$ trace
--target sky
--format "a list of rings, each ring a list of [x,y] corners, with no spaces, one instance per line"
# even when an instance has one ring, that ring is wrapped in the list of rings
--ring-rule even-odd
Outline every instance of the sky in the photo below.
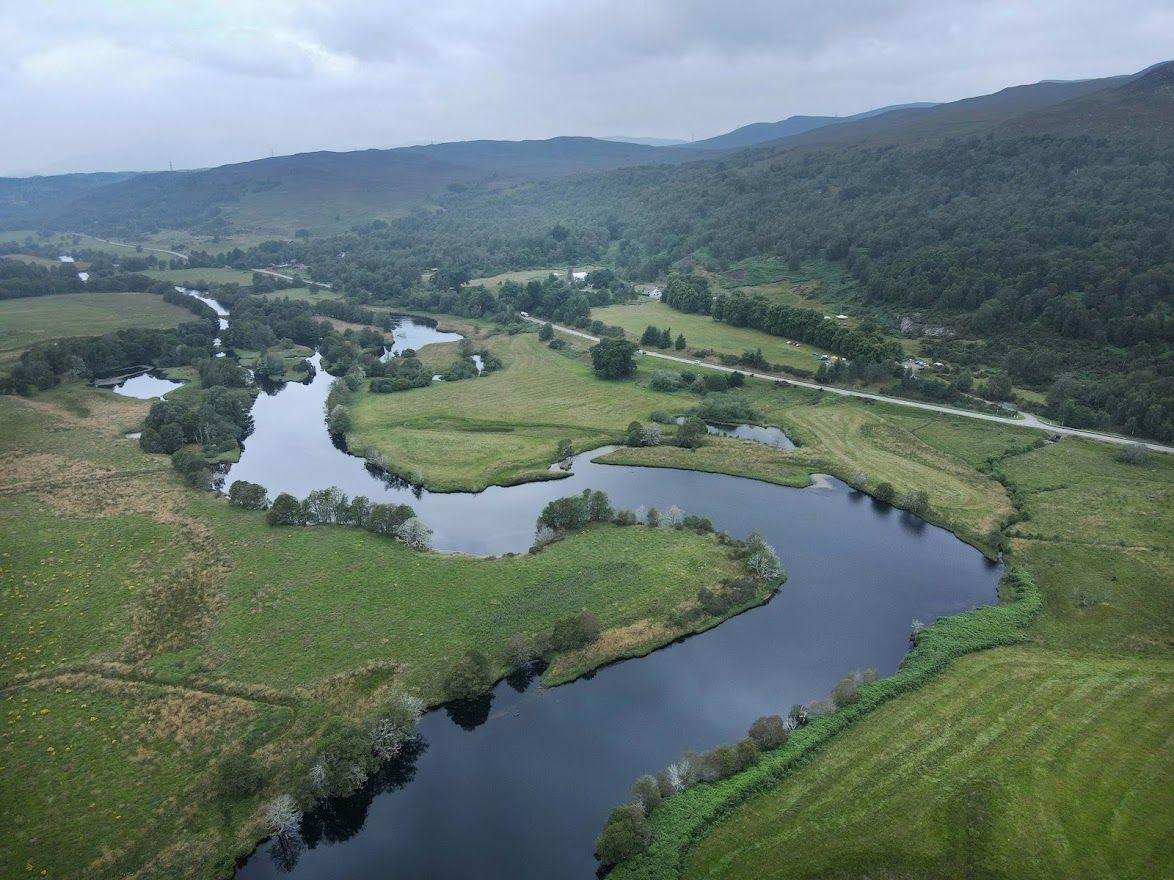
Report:
[[[747,124],[800,114],[845,115],[899,102],[953,100],[1043,79],[1076,79],[1132,72],[1174,56],[1174,4],[1167,0],[820,0],[430,0],[423,2],[385,0],[0,0],[0,175],[202,167],[309,150],[345,150],[484,138],[513,140],[568,135],[704,138]]]

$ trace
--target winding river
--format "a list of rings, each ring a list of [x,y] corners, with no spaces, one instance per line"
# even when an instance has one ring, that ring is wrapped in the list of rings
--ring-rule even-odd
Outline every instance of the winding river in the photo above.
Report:
[[[283,491],[300,496],[330,485],[377,500],[409,503],[433,529],[437,550],[485,554],[526,551],[532,540],[536,516],[547,501],[589,488],[606,490],[617,507],[679,507],[711,518],[716,527],[741,537],[756,528],[777,548],[790,578],[772,602],[643,658],[612,665],[574,683],[546,690],[530,674],[506,679],[484,699],[432,711],[420,719],[420,744],[382,769],[356,796],[326,802],[303,820],[304,848],[294,860],[263,844],[239,868],[237,877],[362,878],[590,878],[595,873],[592,843],[610,807],[624,800],[635,776],[662,768],[688,749],[701,750],[742,737],[753,719],[824,695],[848,671],[869,667],[890,675],[906,653],[911,620],[928,621],[995,600],[1001,568],[945,531],[873,500],[828,477],[800,490],[724,475],[597,464],[598,451],[577,456],[564,479],[470,493],[430,493],[385,480],[333,445],[324,427],[323,406],[332,378],[320,370],[305,384],[292,383],[258,397],[253,412],[255,428],[225,479],[260,482],[272,497]],[[436,329],[405,320],[397,346],[419,348],[435,340]],[[779,429],[743,431],[744,441],[786,445]]]

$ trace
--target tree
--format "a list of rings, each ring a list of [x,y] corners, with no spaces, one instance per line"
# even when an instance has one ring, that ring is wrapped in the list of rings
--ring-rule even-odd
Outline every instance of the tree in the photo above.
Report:
[[[662,429],[660,425],[654,422],[649,424],[644,427],[642,435],[642,445],[647,446],[660,446],[662,434]]]
[[[708,433],[705,423],[698,418],[691,416],[685,419],[678,427],[676,437],[676,442],[678,446],[686,448],[697,448],[704,444],[704,439]]]
[[[280,493],[274,501],[267,513],[267,521],[271,526],[302,525],[302,506],[297,499],[287,493]]]
[[[401,752],[403,743],[416,735],[416,725],[424,707],[423,701],[413,695],[397,690],[390,697],[384,715],[373,727],[370,734],[372,750],[380,760],[388,760]]]
[[[855,675],[848,675],[839,681],[834,687],[831,694],[831,698],[836,707],[843,707],[855,703],[859,700],[858,685]]]
[[[635,805],[626,805],[613,808],[605,825],[595,843],[595,853],[604,865],[615,865],[632,857],[647,847],[651,837],[651,832],[643,809]]]
[[[401,524],[397,531],[397,536],[409,547],[416,550],[431,550],[433,531],[418,517],[413,516]]]
[[[605,338],[590,349],[593,368],[597,376],[604,379],[615,380],[626,378],[634,374],[636,370],[634,357],[639,348],[636,344],[620,338]]]
[[[611,519],[613,512],[607,492],[599,490],[590,491],[584,490],[587,501],[588,520],[592,522],[606,522]]]
[[[228,498],[229,503],[242,508],[252,510],[264,510],[268,505],[266,490],[262,486],[246,481],[238,480],[233,482],[229,489]]]
[[[267,802],[263,810],[263,820],[266,828],[271,835],[280,838],[290,838],[296,836],[302,819],[302,813],[293,797],[288,794],[282,794]]]
[[[749,737],[758,745],[759,749],[765,751],[777,748],[785,744],[788,737],[788,731],[787,726],[782,717],[776,714],[761,717],[755,720],[749,729]]]
[[[683,334],[679,334],[676,339],[674,347],[678,351],[683,351],[687,346],[686,338]]]
[[[662,798],[662,793],[656,778],[649,774],[645,774],[637,778],[631,789],[632,804],[640,807],[646,816],[659,804]]]
[[[589,521],[589,510],[587,498],[581,495],[577,495],[556,499],[548,503],[543,509],[537,521],[537,527],[546,526],[557,532],[564,532],[579,529]]]
[[[627,429],[626,444],[632,447],[639,447],[645,445],[644,440],[644,426],[638,421],[633,420],[629,425]]]
[[[372,504],[364,526],[368,531],[390,537],[397,537],[400,526],[416,516],[413,509],[407,505]]]
[[[910,490],[901,494],[897,502],[897,506],[901,507],[914,514],[920,516],[925,514],[929,508],[929,494],[924,490]]]
[[[331,434],[340,435],[344,435],[349,432],[352,426],[352,421],[349,409],[345,405],[339,404],[331,408],[327,421],[327,427]]]
[[[574,453],[574,448],[571,439],[563,439],[559,441],[556,452],[556,461],[565,461],[573,457]]]
[[[655,346],[659,344],[660,336],[660,332],[658,328],[652,325],[648,325],[640,338],[641,345],[647,347]]]
[[[980,390],[981,396],[994,401],[1005,401],[1010,399],[1013,393],[1011,379],[1006,373],[998,372],[992,375],[984,384]]]
[[[645,523],[650,527],[655,528],[659,527],[661,518],[660,514],[656,508],[649,508],[645,515]]]
[[[873,494],[876,499],[884,503],[891,503],[895,495],[895,490],[891,483],[885,481],[878,484],[875,488]]]
[[[671,348],[673,341],[670,328],[666,328],[660,333],[656,344],[663,349]]]
[[[553,325],[549,322],[542,324],[538,334],[539,341],[547,342],[554,338],[554,333]]]
[[[450,699],[469,699],[487,691],[492,683],[491,670],[487,657],[473,649],[457,660],[446,676],[444,684],[446,696]]]
[[[780,560],[774,547],[764,540],[757,531],[752,531],[746,541],[749,554],[746,565],[749,570],[760,579],[767,582],[774,581],[780,578],[782,573]]]
[[[684,513],[676,504],[672,504],[666,511],[661,521],[663,526],[672,528],[681,525],[684,519]]]

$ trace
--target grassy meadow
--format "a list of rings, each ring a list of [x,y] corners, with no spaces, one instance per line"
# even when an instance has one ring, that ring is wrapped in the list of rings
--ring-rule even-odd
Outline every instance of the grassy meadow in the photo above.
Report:
[[[660,302],[649,300],[643,300],[629,305],[616,305],[592,310],[592,317],[608,325],[621,326],[633,341],[638,341],[647,326],[652,325],[662,328],[671,328],[674,342],[678,333],[684,333],[687,343],[687,352],[681,353],[669,349],[669,354],[681,354],[685,356],[698,349],[712,349],[722,353],[737,355],[760,348],[769,363],[815,372],[820,364],[819,356],[830,352],[802,343],[797,346],[788,345],[786,339],[749,328],[734,327],[714,320],[707,316],[680,312]]]
[[[646,420],[655,409],[674,410],[686,401],[684,396],[654,392],[646,384],[650,371],[642,369],[639,382],[603,382],[593,375],[583,339],[562,352],[553,352],[532,333],[474,338],[475,344],[483,341],[503,362],[503,369],[479,378],[447,383],[391,394],[359,393],[351,408],[355,425],[347,440],[352,449],[376,448],[386,456],[393,468],[409,475],[418,470],[428,487],[441,490],[478,489],[491,485],[547,478],[560,440],[569,438],[578,450],[599,447],[623,432],[632,419]],[[442,327],[461,329],[447,320]]]
[[[557,542],[535,556],[489,559],[412,552],[397,542],[345,527],[271,529],[261,513],[232,509],[220,498],[184,488],[164,457],[145,455],[124,433],[138,426],[150,404],[73,384],[27,399],[0,397],[0,534],[0,623],[5,635],[0,653],[0,786],[13,819],[0,849],[0,877],[223,877],[260,835],[258,805],[301,780],[323,725],[332,717],[367,719],[392,682],[438,703],[446,664],[473,647],[485,652],[499,675],[508,671],[504,645],[510,635],[546,633],[557,619],[586,608],[596,612],[606,631],[593,647],[556,658],[546,677],[561,681],[616,657],[642,653],[681,634],[665,620],[670,611],[692,601],[698,589],[735,574],[739,567],[715,539],[684,532],[600,525]],[[215,780],[219,761],[232,749],[245,749],[265,767],[266,786],[252,798],[221,796]]]
[[[15,358],[22,351],[39,342],[79,336],[92,336],[132,327],[167,328],[192,319],[191,313],[150,293],[98,293],[94,292],[0,300],[0,362]]]
[[[249,271],[218,267],[194,267],[178,269],[150,270],[141,273],[152,278],[185,287],[197,286],[199,281],[209,284],[225,284],[234,283],[246,287],[251,286],[253,273]]]

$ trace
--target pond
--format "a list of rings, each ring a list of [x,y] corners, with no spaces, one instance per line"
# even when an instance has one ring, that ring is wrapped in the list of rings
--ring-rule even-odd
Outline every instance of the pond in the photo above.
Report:
[[[418,350],[423,347],[432,344],[461,341],[464,337],[460,333],[438,330],[436,322],[421,318],[409,316],[393,316],[391,330],[393,338],[392,344],[386,347],[383,361],[406,350]]]
[[[749,424],[727,424],[712,422],[706,422],[706,428],[708,433],[712,435],[718,435],[748,440],[770,446],[777,449],[796,449],[795,443],[778,427]],[[680,417],[676,420],[679,425],[684,421],[684,417]]]
[[[131,377],[115,385],[111,386],[111,390],[120,395],[141,399],[149,399],[162,398],[165,394],[182,386],[184,383],[168,379],[163,373],[156,371],[148,371],[139,375]]]
[[[326,802],[302,823],[306,847],[294,865],[274,858],[268,845],[261,846],[239,869],[238,877],[360,878],[386,876],[418,878],[591,878],[594,874],[593,842],[611,806],[624,801],[635,776],[663,768],[687,749],[701,750],[742,737],[754,719],[825,695],[844,673],[869,666],[891,675],[907,651],[910,625],[994,601],[1001,568],[949,534],[827,478],[801,490],[730,476],[594,463],[601,451],[576,456],[568,478],[472,493],[429,493],[384,480],[332,444],[323,424],[323,405],[332,378],[319,371],[313,379],[258,398],[253,413],[256,428],[224,480],[244,479],[303,498],[312,489],[336,485],[349,494],[410,504],[434,530],[437,549],[482,554],[526,551],[532,541],[535,518],[547,501],[589,488],[606,490],[617,507],[678,507],[711,518],[716,527],[741,537],[756,528],[777,548],[790,578],[770,603],[646,657],[618,663],[574,683],[548,690],[523,676],[502,682],[483,700],[434,711],[420,720],[421,745],[387,766],[354,797]]]

